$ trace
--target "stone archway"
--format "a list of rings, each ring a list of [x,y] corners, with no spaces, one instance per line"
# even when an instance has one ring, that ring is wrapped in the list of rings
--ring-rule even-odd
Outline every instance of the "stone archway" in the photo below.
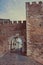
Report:
[[[13,52],[18,52],[19,54],[21,50],[21,53],[23,48],[23,43],[21,38],[19,37],[14,37],[11,41],[11,50],[13,50]]]
[[[22,37],[17,34],[14,36],[10,37],[9,42],[9,48],[10,52],[13,52],[21,54],[24,53],[25,48],[24,47],[24,43]]]

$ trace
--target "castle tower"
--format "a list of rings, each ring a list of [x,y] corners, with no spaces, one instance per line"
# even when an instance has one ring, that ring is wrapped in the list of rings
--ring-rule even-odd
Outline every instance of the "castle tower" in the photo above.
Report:
[[[39,3],[33,2],[31,4],[28,2],[26,2],[26,19],[27,23],[26,21],[27,34],[27,55],[32,55],[30,56],[36,57],[41,56],[39,55],[43,52],[42,48],[43,50],[43,3],[40,1]]]

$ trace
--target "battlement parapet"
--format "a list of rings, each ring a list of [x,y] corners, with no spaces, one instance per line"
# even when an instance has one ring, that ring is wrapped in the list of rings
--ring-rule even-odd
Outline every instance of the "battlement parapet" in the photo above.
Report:
[[[43,3],[42,1],[37,2],[35,1],[31,2],[26,2],[26,7],[37,6],[37,5],[41,6]]]
[[[10,19],[0,19],[0,24],[4,24],[7,23],[5,24],[10,23]]]
[[[26,2],[27,7],[29,4],[30,6],[33,5],[38,5],[36,4],[40,5],[38,4],[43,4],[43,2],[41,1],[38,2],[35,1],[31,2]]]
[[[35,2],[30,3],[32,2],[26,2],[26,12],[27,16],[32,15],[41,15],[39,14],[43,15],[43,2],[41,1],[37,2],[33,1]]]
[[[26,23],[26,20],[20,21],[22,20],[17,20],[19,21],[13,21],[13,25],[14,23],[19,24]]]
[[[9,19],[0,19],[0,23],[1,25],[8,24],[22,24],[26,23],[26,20],[20,21],[22,20],[16,21],[12,21]]]

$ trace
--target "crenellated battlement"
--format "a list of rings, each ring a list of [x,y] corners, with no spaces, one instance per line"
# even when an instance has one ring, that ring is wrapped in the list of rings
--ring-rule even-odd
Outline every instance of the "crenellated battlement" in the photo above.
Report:
[[[19,24],[26,23],[26,20],[20,21],[22,20],[17,20],[19,21],[13,21],[13,24],[16,23],[18,24],[21,23]]]
[[[42,1],[36,2],[35,1],[31,3],[30,2],[26,2],[26,12],[27,16],[32,15],[41,15],[39,14],[43,15],[43,2]]]
[[[26,2],[27,7],[29,4],[30,6],[32,5],[36,5],[39,4],[37,5],[43,4],[43,2],[41,1],[38,2],[34,1],[32,2]]]
[[[0,19],[0,23],[1,25],[4,24],[2,25],[7,24],[20,24],[18,23],[23,24],[21,23],[26,23],[26,20],[20,21],[22,20],[16,21],[12,21],[9,19]]]

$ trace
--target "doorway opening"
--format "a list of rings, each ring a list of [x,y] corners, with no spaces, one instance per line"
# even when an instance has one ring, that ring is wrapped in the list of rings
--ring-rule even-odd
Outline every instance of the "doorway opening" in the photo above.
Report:
[[[16,34],[11,40],[10,47],[10,51],[11,53],[15,53],[23,55],[26,55],[26,43],[27,42],[23,41],[23,39],[20,35],[19,37],[19,34]],[[24,40],[25,40],[26,39],[24,39]]]

